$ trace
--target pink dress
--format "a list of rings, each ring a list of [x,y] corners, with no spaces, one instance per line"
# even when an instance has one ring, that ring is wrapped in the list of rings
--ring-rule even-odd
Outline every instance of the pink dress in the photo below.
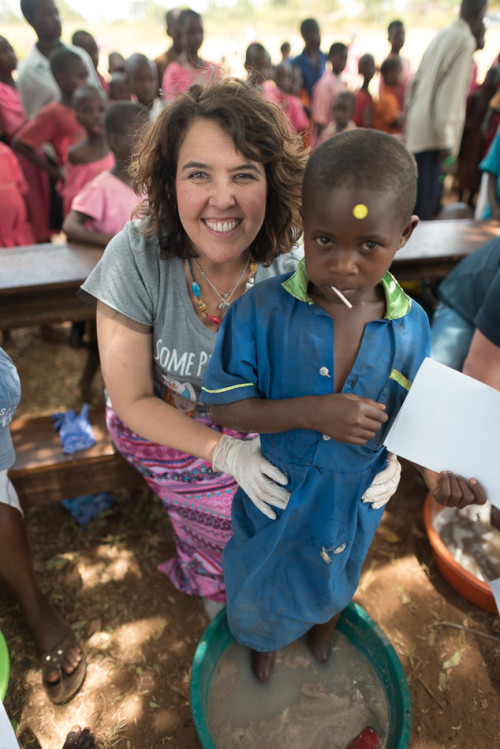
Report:
[[[36,242],[44,242],[50,240],[50,233],[48,225],[49,199],[49,185],[47,175],[26,159],[18,154],[17,158],[22,169],[28,190],[26,199],[28,210],[28,219],[33,231]],[[6,135],[9,143],[26,122],[26,119],[18,91],[4,83],[0,83],[0,128]]]
[[[118,233],[131,218],[132,210],[141,202],[142,198],[137,196],[131,188],[109,172],[103,172],[86,184],[82,190],[74,199],[71,208],[89,217],[85,224],[86,229],[112,236]]]
[[[27,186],[19,163],[15,155],[8,146],[0,141],[0,247],[12,247],[33,244],[35,240],[31,228],[28,223],[26,205],[24,196],[27,192]]]
[[[85,139],[85,131],[78,122],[74,111],[59,102],[51,102],[43,107],[34,118],[25,124],[17,134],[17,139],[35,150],[45,143],[51,143],[56,153],[58,166],[65,165],[67,158],[67,153],[70,147]]]
[[[263,87],[264,98],[271,102],[279,105],[284,111],[296,132],[300,132],[309,129],[309,121],[301,102],[298,97],[284,92],[279,89],[274,82],[269,80],[264,82]]]
[[[91,163],[73,164],[69,161],[66,166],[66,178],[61,190],[63,201],[63,216],[66,217],[71,210],[73,200],[81,191],[86,184],[103,172],[112,169],[114,165],[114,156],[111,151],[104,157]]]
[[[180,94],[186,91],[194,84],[206,85],[221,78],[221,69],[212,63],[206,62],[204,67],[193,69],[187,69],[176,61],[172,61],[167,68],[164,75],[162,83],[162,96],[165,101],[170,101],[176,98]]]

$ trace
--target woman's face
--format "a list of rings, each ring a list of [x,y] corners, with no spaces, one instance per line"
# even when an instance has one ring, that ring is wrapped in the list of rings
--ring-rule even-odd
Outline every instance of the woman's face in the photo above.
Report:
[[[213,120],[201,118],[192,123],[179,150],[176,177],[176,192],[179,217],[189,239],[199,255],[214,263],[224,263],[233,261],[246,251],[257,235],[263,223],[266,209],[267,181],[263,164],[251,160],[238,151],[231,137]]]

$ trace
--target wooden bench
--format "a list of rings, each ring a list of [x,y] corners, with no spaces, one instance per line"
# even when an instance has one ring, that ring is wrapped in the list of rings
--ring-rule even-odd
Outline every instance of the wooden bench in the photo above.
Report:
[[[54,422],[51,417],[24,418],[16,419],[11,423],[10,428],[16,454],[16,462],[9,471],[9,475],[18,493],[22,505],[41,504],[115,489],[120,487],[133,488],[144,486],[144,481],[138,472],[133,469],[115,449],[106,428],[103,409],[90,413],[90,419],[97,442],[93,447],[68,455],[63,454],[59,435],[53,428]]]

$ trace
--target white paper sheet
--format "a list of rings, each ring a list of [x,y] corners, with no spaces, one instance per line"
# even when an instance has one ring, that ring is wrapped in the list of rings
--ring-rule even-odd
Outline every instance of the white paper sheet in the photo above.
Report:
[[[385,441],[387,448],[398,455],[435,471],[450,470],[465,477],[478,479],[485,489],[489,500],[500,509],[500,392],[461,373],[427,358],[422,364],[415,378],[409,393]]]
[[[20,749],[15,735],[2,702],[0,699],[0,749]]]

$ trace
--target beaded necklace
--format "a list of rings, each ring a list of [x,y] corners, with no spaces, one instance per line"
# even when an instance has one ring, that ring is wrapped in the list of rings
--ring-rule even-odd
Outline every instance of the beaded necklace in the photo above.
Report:
[[[193,259],[199,272],[217,295],[221,301],[217,306],[223,314],[230,305],[230,301],[248,268],[250,267],[251,274],[246,284],[245,291],[252,287],[255,282],[255,276],[257,268],[257,263],[248,260],[242,272],[235,283],[227,293],[220,292],[207,275],[196,259]],[[221,325],[222,319],[213,315],[207,314],[207,306],[201,298],[201,289],[194,276],[193,265],[189,256],[187,260],[192,280],[191,287],[192,292],[195,297],[199,309],[207,318],[211,322],[217,325]]]

